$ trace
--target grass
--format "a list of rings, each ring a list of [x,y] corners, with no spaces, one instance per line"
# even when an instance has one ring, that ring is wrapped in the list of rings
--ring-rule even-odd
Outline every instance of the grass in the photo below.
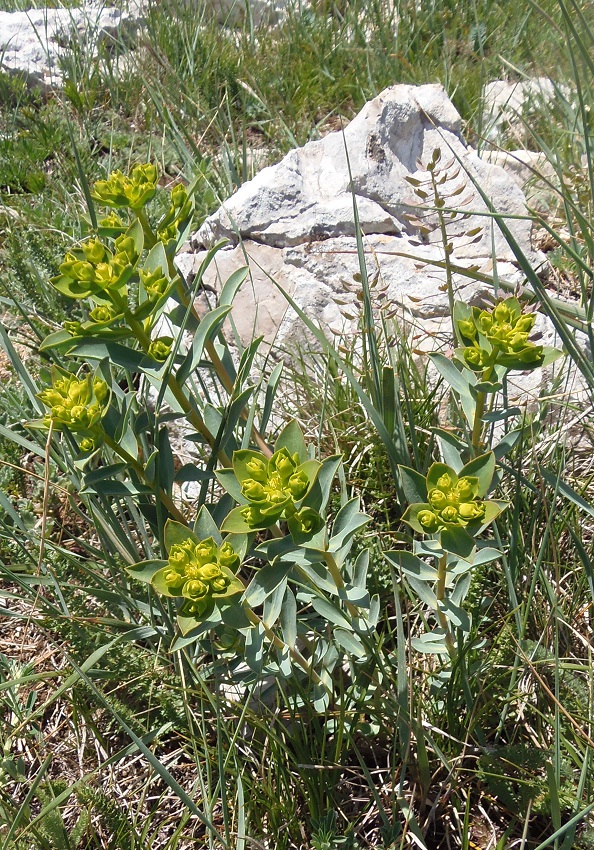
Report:
[[[295,683],[259,686],[236,662],[232,630],[204,638],[180,652],[169,652],[173,621],[124,570],[122,548],[149,555],[150,540],[134,534],[120,547],[101,534],[57,466],[6,440],[0,447],[1,478],[0,551],[2,577],[0,635],[0,834],[7,850],[225,847],[330,850],[354,848],[587,848],[594,846],[594,825],[587,808],[593,796],[593,670],[590,619],[594,595],[592,418],[581,419],[580,452],[562,440],[565,425],[584,412],[561,404],[553,413],[544,406],[504,463],[501,494],[511,505],[497,522],[497,535],[506,546],[505,560],[474,569],[466,604],[473,617],[472,631],[449,677],[433,656],[419,654],[410,642],[425,630],[427,608],[381,555],[405,542],[389,450],[375,433],[369,410],[378,403],[370,361],[359,361],[348,340],[337,340],[337,351],[363,387],[363,401],[337,364],[311,371],[306,351],[290,372],[298,417],[322,453],[343,452],[348,487],[360,494],[372,519],[356,546],[372,545],[369,586],[381,599],[380,639],[366,663],[336,672],[333,703],[318,714]],[[482,86],[489,79],[541,74],[570,85],[572,97],[536,114],[524,131],[529,147],[546,152],[562,189],[542,225],[555,233],[555,264],[591,332],[594,253],[590,214],[592,202],[591,133],[592,23],[590,5],[573,2],[432,2],[367,3],[320,0],[307,9],[294,9],[276,29],[220,26],[204,7],[172,2],[151,7],[133,53],[114,43],[94,62],[76,45],[63,61],[64,90],[46,99],[29,91],[19,81],[0,74],[0,276],[5,322],[25,356],[43,336],[79,309],[46,285],[69,246],[89,230],[84,184],[145,159],[159,163],[165,185],[201,178],[196,225],[255,170],[253,150],[262,164],[338,126],[392,82],[441,82],[463,116],[469,141],[481,136]],[[397,370],[406,449],[423,472],[437,453],[435,434],[449,392],[443,383],[428,392],[425,370],[402,337],[390,348],[396,325],[377,322],[378,359]],[[15,379],[2,382],[0,425],[32,417],[31,401]],[[120,516],[127,523],[131,507],[102,507]],[[31,356],[29,368],[35,376],[48,363]],[[237,677],[239,698],[229,698],[229,682]]]

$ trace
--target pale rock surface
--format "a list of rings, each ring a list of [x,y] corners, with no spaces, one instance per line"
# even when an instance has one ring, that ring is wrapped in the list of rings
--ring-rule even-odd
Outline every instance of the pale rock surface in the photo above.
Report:
[[[558,98],[568,98],[570,93],[566,86],[556,84],[550,79],[543,76],[519,81],[496,80],[486,84],[483,95],[483,134],[486,138],[502,143],[507,137],[525,141],[527,136],[523,123],[536,109],[548,106]]]
[[[290,12],[297,13],[309,7],[307,0],[210,0],[210,4],[217,15],[219,21],[225,26],[236,26],[248,21],[255,27],[266,25],[275,25],[282,21]]]
[[[59,61],[68,51],[73,42],[80,42],[91,57],[96,55],[100,43],[124,43],[131,39],[142,19],[142,10],[139,2],[132,2],[121,8],[107,7],[101,2],[91,0],[80,8],[42,8],[19,12],[0,12],[0,69],[5,72],[25,75],[28,85],[46,91],[61,85]]]
[[[335,300],[359,270],[349,168],[364,239],[368,273],[380,276],[390,301],[399,305],[404,319],[426,319],[448,313],[448,298],[443,288],[444,274],[430,262],[444,260],[435,230],[424,243],[406,215],[417,202],[406,177],[424,179],[417,162],[428,163],[436,147],[442,150],[441,164],[453,163],[449,173],[460,172],[441,187],[444,195],[466,182],[464,192],[451,198],[452,208],[463,199],[470,219],[452,224],[447,233],[453,246],[452,262],[462,267],[479,266],[487,275],[495,263],[500,277],[518,278],[513,253],[485,211],[486,206],[472,182],[476,181],[501,215],[522,216],[526,212],[523,192],[505,171],[480,159],[462,140],[460,117],[440,85],[412,86],[400,85],[389,88],[368,103],[346,128],[289,153],[279,164],[264,169],[251,181],[243,185],[213,216],[209,217],[191,241],[197,253],[178,256],[179,268],[186,276],[199,267],[207,248],[223,237],[229,240],[229,247],[218,253],[204,280],[217,288],[234,269],[249,263],[251,274],[237,297],[232,316],[244,342],[251,339],[253,332],[281,345],[304,341],[303,328],[292,310],[285,310],[278,286],[294,298],[296,303],[330,332],[344,330],[345,321]],[[509,226],[529,260],[536,266],[545,259],[531,248],[529,221],[509,218]],[[466,300],[489,289],[461,277],[456,280],[460,296]],[[482,227],[480,236],[473,240],[464,235],[467,230]]]

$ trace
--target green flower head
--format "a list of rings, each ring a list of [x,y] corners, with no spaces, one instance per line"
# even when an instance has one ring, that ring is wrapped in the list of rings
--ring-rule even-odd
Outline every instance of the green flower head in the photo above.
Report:
[[[97,181],[94,185],[92,196],[98,203],[115,208],[124,208],[128,207],[135,211],[141,210],[156,194],[158,177],[158,173],[156,167],[150,164],[136,165],[127,177],[119,171],[114,171],[107,180]]]
[[[535,325],[535,315],[531,313],[523,313],[521,304],[514,296],[499,301],[491,310],[473,309],[472,317],[458,322],[458,326],[464,338],[473,340],[473,346],[463,349],[463,356],[466,363],[473,370],[480,371],[495,364],[505,365],[509,368],[521,368],[521,364],[527,364],[528,368],[540,365],[543,359],[543,349],[529,340],[529,336]],[[490,349],[485,349],[485,343],[481,346],[479,338],[470,334],[470,324],[487,340]]]
[[[150,298],[158,298],[165,294],[169,286],[169,280],[163,273],[161,266],[152,272],[140,270],[139,275],[145,290]]]
[[[427,502],[410,505],[403,517],[404,521],[413,527],[415,531],[430,534],[438,533],[447,528],[458,527],[465,528],[471,523],[476,523],[485,519],[487,502],[483,501],[482,496],[486,488],[483,480],[482,487],[478,475],[458,475],[455,470],[442,462],[431,465],[426,477]],[[489,456],[485,455],[485,463],[489,463]]]
[[[109,324],[115,317],[115,312],[111,307],[104,305],[99,305],[89,312],[89,320],[95,323],[102,324]]]
[[[224,595],[233,583],[237,581],[229,571],[229,568],[239,568],[240,558],[228,541],[218,546],[212,537],[198,542],[195,538],[188,538],[182,542],[174,544],[169,550],[168,565],[154,577],[165,584],[169,595],[183,597],[189,604],[201,603],[198,607],[192,608],[193,616],[204,613],[214,596]]]
[[[248,504],[240,509],[241,516],[252,529],[269,527],[280,519],[288,519],[294,516],[300,503],[309,491],[320,465],[317,461],[306,461],[302,464],[298,453],[291,453],[284,447],[276,451],[269,459],[256,451],[244,450],[233,453],[233,470],[240,485],[241,493]]]
[[[164,362],[168,357],[171,351],[173,341],[173,337],[159,337],[152,341],[149,346],[148,351],[149,356],[159,362]]]
[[[104,412],[104,405],[109,393],[106,382],[92,375],[87,375],[80,378],[70,373],[64,372],[54,367],[52,371],[52,386],[40,392],[37,396],[49,410],[43,420],[46,427],[53,426],[57,431],[66,428],[73,432],[87,431],[97,426]]]

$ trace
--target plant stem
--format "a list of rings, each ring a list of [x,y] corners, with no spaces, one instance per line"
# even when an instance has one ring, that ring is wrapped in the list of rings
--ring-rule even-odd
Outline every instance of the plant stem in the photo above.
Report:
[[[483,427],[482,418],[485,410],[486,400],[486,393],[482,392],[477,392],[475,412],[472,431],[471,444],[476,453],[480,450]],[[494,366],[489,366],[484,371],[481,377],[481,382],[489,381],[492,375]]]
[[[247,603],[244,603],[243,609],[247,617],[254,626],[258,627],[262,627],[267,638],[277,650],[288,650],[291,657],[311,678],[314,684],[323,685],[322,679],[303,655],[296,649],[289,646],[280,639],[260,618]]]
[[[345,583],[341,574],[340,569],[333,555],[328,551],[324,551],[324,559],[333,580],[338,590],[345,589]],[[359,610],[354,604],[347,599],[345,599],[345,606],[352,617],[359,617]]]
[[[447,572],[447,555],[445,552],[441,557],[438,564],[438,575],[436,587],[436,596],[438,603],[445,599],[445,595]],[[445,615],[438,606],[436,613],[441,627],[445,633],[445,644],[451,659],[454,660],[457,654],[454,642],[452,636],[449,623]]]
[[[134,469],[141,478],[145,481],[147,481],[144,468],[140,462],[127,452],[111,437],[107,434],[104,434],[104,442],[130,466]],[[187,520],[166,492],[160,489],[158,495],[159,499],[175,519],[185,525]]]
[[[198,412],[192,405],[184,393],[182,388],[176,378],[171,373],[167,377],[167,384],[172,393],[182,408],[187,419],[206,440],[212,449],[214,442],[214,438]],[[134,333],[144,352],[148,354],[150,339],[144,328],[140,322],[130,316],[128,322],[129,326]],[[223,452],[219,451],[218,456],[222,463],[230,466],[231,462],[228,456]]]

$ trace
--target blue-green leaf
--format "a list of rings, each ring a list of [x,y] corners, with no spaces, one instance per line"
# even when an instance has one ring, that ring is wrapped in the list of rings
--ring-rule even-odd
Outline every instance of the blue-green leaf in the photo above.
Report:
[[[287,576],[291,568],[291,564],[280,562],[274,562],[263,567],[256,573],[245,592],[244,598],[250,606],[257,607],[261,605],[267,597],[271,595],[280,584],[285,582]]]
[[[297,638],[297,608],[295,596],[289,586],[286,586],[285,595],[280,614],[280,621],[284,642],[290,649],[295,646]]]
[[[334,628],[334,638],[336,642],[347,654],[356,658],[361,658],[365,657],[366,653],[362,643],[358,636],[353,632],[339,628]]]
[[[405,466],[398,466],[403,491],[407,501],[410,504],[427,502],[427,487],[426,478],[415,470]]]

